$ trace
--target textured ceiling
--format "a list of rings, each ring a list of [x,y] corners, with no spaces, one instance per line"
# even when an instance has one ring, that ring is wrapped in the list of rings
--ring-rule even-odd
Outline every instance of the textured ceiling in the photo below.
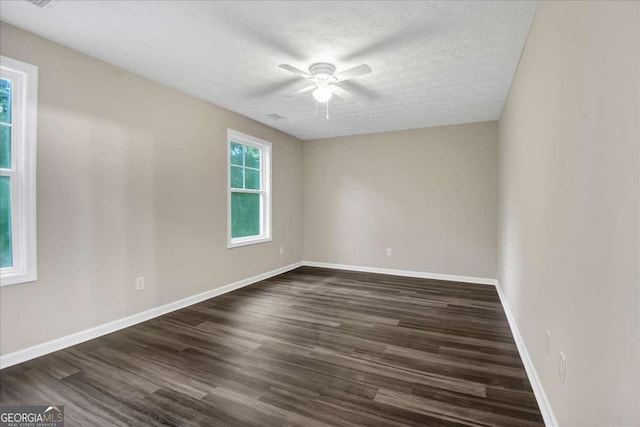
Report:
[[[0,15],[2,20],[166,85],[242,114],[302,139],[308,139],[499,119],[536,7],[536,2],[505,1],[343,2],[224,2],[192,1],[130,1],[55,1],[41,9],[26,1],[2,1]],[[314,101],[310,93],[286,99],[283,95],[305,86],[307,82],[277,67],[285,62],[306,71],[313,62],[333,62],[339,71],[364,63],[371,66],[373,73],[344,83],[346,88],[359,95],[351,100],[331,100],[329,121],[321,113],[316,115]],[[287,118],[279,120],[269,117],[273,112]]]

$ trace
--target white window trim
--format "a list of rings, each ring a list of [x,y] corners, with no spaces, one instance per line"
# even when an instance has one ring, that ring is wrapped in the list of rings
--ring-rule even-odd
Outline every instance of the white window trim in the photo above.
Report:
[[[227,248],[232,248],[268,242],[272,241],[272,205],[271,182],[271,157],[272,143],[231,129],[227,129],[227,193],[228,197],[227,204],[227,211],[228,233]],[[264,202],[261,206],[262,232],[259,236],[251,236],[239,238],[232,238],[231,197],[232,192],[237,192],[258,193],[262,193]],[[231,184],[231,141],[261,149],[261,190],[243,190],[235,189],[232,191]]]
[[[0,72],[2,76],[12,80],[12,169],[0,169],[1,176],[11,176],[11,190],[12,248],[13,266],[0,269],[0,287],[37,280],[37,247],[36,224],[36,163],[37,141],[37,93],[38,67],[0,55]]]

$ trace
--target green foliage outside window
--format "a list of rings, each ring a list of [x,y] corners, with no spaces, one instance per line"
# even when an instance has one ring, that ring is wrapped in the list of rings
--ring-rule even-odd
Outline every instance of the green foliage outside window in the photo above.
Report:
[[[256,190],[261,190],[261,154],[260,149],[231,141],[230,153],[231,171],[231,186],[232,190],[231,199],[231,237],[235,238],[261,235],[261,203],[262,197],[261,193],[241,192],[234,192],[233,189]]]
[[[236,238],[259,235],[261,233],[260,226],[260,201],[261,195],[253,193],[232,193],[231,203],[232,217],[232,238]]]
[[[5,79],[0,79],[0,122],[11,123],[11,101],[12,81]]]
[[[9,169],[11,168],[11,127],[0,123],[0,168]]]
[[[11,178],[7,176],[0,176],[0,268],[13,267],[11,221]],[[0,122],[4,123],[0,125],[0,168],[7,169],[11,169],[11,128],[9,125],[11,122],[11,111],[12,85],[10,80],[4,79],[0,79]]]
[[[0,268],[10,267],[13,265],[12,252],[11,217],[10,192],[10,178],[5,176],[0,176]]]

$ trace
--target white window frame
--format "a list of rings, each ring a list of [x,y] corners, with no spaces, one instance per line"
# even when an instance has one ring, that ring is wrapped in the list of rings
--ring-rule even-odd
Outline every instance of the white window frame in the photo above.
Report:
[[[12,80],[12,93],[11,154],[12,158],[11,169],[0,169],[0,176],[11,176],[11,214],[13,267],[0,268],[0,287],[37,280],[37,247],[36,224],[36,163],[37,141],[37,97],[38,67],[0,55],[0,77]]]
[[[228,196],[227,205],[228,233],[227,247],[231,248],[268,242],[272,241],[272,212],[271,175],[271,158],[272,144],[267,141],[236,131],[232,129],[227,129],[227,170],[228,174],[227,189]],[[232,189],[231,184],[231,143],[233,142],[250,146],[259,149],[261,154],[260,156],[261,166],[260,170],[261,190],[237,189]],[[232,238],[232,221],[231,196],[233,192],[256,193],[261,194],[261,232],[259,235],[236,238]]]

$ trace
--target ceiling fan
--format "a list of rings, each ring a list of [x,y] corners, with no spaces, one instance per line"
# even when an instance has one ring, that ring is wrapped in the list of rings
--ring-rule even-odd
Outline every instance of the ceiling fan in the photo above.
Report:
[[[349,98],[355,95],[338,85],[342,82],[357,77],[371,73],[372,71],[371,67],[365,64],[360,65],[341,72],[335,73],[336,68],[333,64],[327,63],[315,63],[309,67],[309,73],[287,64],[282,64],[278,67],[293,73],[310,81],[310,85],[294,92],[288,95],[290,97],[311,91],[315,100],[320,103],[327,103],[334,95],[338,98]]]

